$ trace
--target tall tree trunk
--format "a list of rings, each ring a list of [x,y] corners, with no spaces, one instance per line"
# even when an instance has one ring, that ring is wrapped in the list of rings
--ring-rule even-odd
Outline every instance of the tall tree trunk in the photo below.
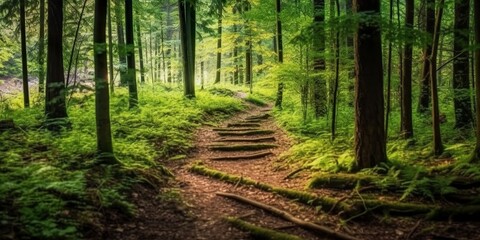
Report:
[[[113,149],[110,120],[109,99],[107,64],[106,31],[107,1],[101,0],[96,0],[95,3],[94,30],[94,53],[95,75],[95,106],[97,141],[97,158],[99,163],[106,164],[116,164],[117,162],[114,157],[113,153]]]
[[[283,50],[282,29],[282,24],[280,16],[281,12],[281,0],[277,0],[275,1],[276,5],[276,37],[278,62],[281,64],[283,63]],[[278,85],[276,100],[275,105],[278,109],[282,109],[283,95],[284,87],[284,83],[281,81]]]
[[[126,24],[125,28],[126,32],[126,43],[127,65],[127,72],[126,76],[129,88],[129,109],[135,108],[138,104],[138,97],[136,77],[135,60],[134,42],[133,21],[133,11],[132,0],[125,0],[125,18]]]
[[[204,90],[204,61],[201,61],[200,66],[200,72],[201,86],[201,90]]]
[[[137,33],[137,37],[138,49],[140,65],[140,77],[141,77],[140,81],[141,83],[145,83],[145,71],[144,66],[143,51],[141,35],[141,31],[139,18],[137,16],[136,20],[137,24],[137,29],[136,27]],[[137,14],[138,16],[138,13]]]
[[[313,63],[314,74],[315,74],[313,81],[313,89],[312,99],[315,116],[317,119],[326,115],[327,109],[327,100],[326,102],[327,92],[326,81],[324,77],[322,77],[320,73],[324,72],[326,68],[325,57],[325,30],[323,25],[325,20],[325,0],[313,0],[314,16],[314,25],[313,30],[314,34],[313,45],[314,54]]]
[[[403,54],[403,66],[401,84],[401,132],[403,137],[407,139],[413,137],[412,110],[412,43],[408,37],[404,47]],[[405,20],[405,27],[407,32],[406,36],[410,36],[409,32],[413,31],[414,15],[414,0],[406,0],[406,5],[405,9],[406,13]]]
[[[355,145],[354,143],[356,167],[358,169],[369,168],[373,167],[382,162],[386,161],[386,144],[384,122],[383,70],[382,63],[382,54],[380,24],[379,22],[373,23],[370,20],[379,18],[380,12],[380,0],[363,1],[361,0],[354,0],[353,4],[355,13],[365,13],[365,18],[361,20],[354,38],[355,66],[356,70],[355,93]]]
[[[128,81],[126,76],[127,72],[126,50],[125,45],[125,40],[124,29],[122,13],[122,7],[121,0],[115,0],[115,15],[117,27],[118,50],[119,64],[120,86],[126,86],[128,85]]]
[[[437,74],[435,74],[437,69],[437,56],[439,45],[440,32],[441,28],[441,23],[443,14],[444,0],[440,0],[437,12],[435,23],[433,39],[432,48],[432,52],[430,58],[430,81],[432,104],[432,109],[433,143],[433,152],[435,156],[439,156],[443,151],[443,147],[441,139],[440,125],[439,114],[439,105],[437,83]]]
[[[114,66],[113,61],[113,41],[112,30],[111,11],[111,3],[112,2],[108,1],[107,6],[108,27],[108,50],[109,70],[109,81],[110,91],[113,95],[114,91],[114,85],[115,85],[114,81],[114,77],[113,66]]]
[[[63,56],[63,1],[48,1],[48,22],[47,67],[46,89],[45,102],[45,112],[48,130],[58,130],[63,125],[59,119],[67,118],[65,95],[66,94],[64,73]]]
[[[476,107],[480,106],[480,48],[477,47],[474,52],[474,57],[475,87],[475,91],[476,99],[475,97]],[[476,144],[470,161],[476,163],[480,162],[480,111],[476,110]],[[474,1],[474,23],[475,45],[480,46],[480,1]]]
[[[195,4],[193,1],[179,0],[179,9],[180,27],[181,39],[183,63],[184,87],[184,93],[185,97],[190,98],[195,98],[195,33]]]
[[[29,108],[30,105],[29,94],[28,78],[27,57],[26,33],[25,20],[25,0],[20,0],[20,13],[21,35],[21,40],[22,62],[22,69],[23,87],[24,108]]]
[[[455,128],[460,129],[467,129],[472,127],[473,120],[473,116],[471,108],[470,93],[469,70],[469,53],[468,49],[469,41],[469,36],[470,1],[455,0],[455,5],[454,41],[454,45],[453,76],[453,81],[455,117]]]
[[[335,51],[335,77],[333,86],[332,109],[332,116],[331,133],[331,137],[332,141],[335,139],[336,135],[336,121],[338,96],[339,82],[339,76],[340,68],[339,70],[340,62],[340,32],[337,28],[335,35],[335,43],[334,47]],[[335,0],[336,6],[336,10],[337,16],[340,16],[340,7],[339,0]]]
[[[39,71],[39,94],[42,95],[44,94],[45,86],[45,71],[44,67],[45,43],[45,0],[40,0],[40,17],[39,22],[40,20],[39,41],[38,63]]]
[[[252,31],[249,25],[249,21],[247,18],[245,21],[246,45],[245,43],[246,50],[245,53],[245,84],[249,86],[251,92],[253,77],[252,72],[253,74],[252,53]],[[244,12],[248,12],[250,9],[250,3],[248,0],[244,0]]]
[[[427,43],[423,51],[423,64],[422,73],[420,81],[420,93],[418,107],[417,112],[425,114],[429,108],[430,100],[430,66],[429,57],[431,56],[432,48],[431,43]],[[425,0],[426,6],[426,17],[425,30],[429,35],[433,36],[434,32],[435,18],[435,0]]]
[[[221,69],[222,63],[221,65],[222,57],[222,50],[221,52],[222,44],[222,26],[223,10],[223,6],[222,1],[218,1],[218,14],[217,33],[218,37],[217,42],[217,47],[216,72],[216,76],[214,84],[216,84],[220,83],[221,79]]]
[[[387,91],[386,102],[387,100],[386,106],[385,127],[385,134],[386,140],[388,137],[389,122],[391,103],[391,85],[392,63],[392,56],[393,40],[390,39],[388,44],[387,63]],[[389,0],[389,25],[393,27],[393,0]]]

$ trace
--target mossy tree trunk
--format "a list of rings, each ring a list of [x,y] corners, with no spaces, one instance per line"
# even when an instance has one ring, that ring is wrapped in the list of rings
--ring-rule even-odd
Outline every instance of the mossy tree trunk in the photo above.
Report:
[[[314,109],[314,114],[317,119],[326,115],[327,111],[327,92],[326,79],[320,74],[325,71],[326,67],[325,54],[325,30],[324,26],[325,18],[325,0],[314,0],[313,3],[314,12],[313,39],[313,49],[314,53],[313,62],[313,67],[315,76],[313,77],[312,100],[312,105]]]
[[[420,91],[418,107],[417,111],[423,114],[427,113],[430,103],[430,58],[432,50],[432,45],[429,43],[427,43],[423,51],[423,64],[421,77],[420,82]],[[425,0],[426,14],[425,30],[429,35],[433,36],[434,32],[435,18],[435,0]]]

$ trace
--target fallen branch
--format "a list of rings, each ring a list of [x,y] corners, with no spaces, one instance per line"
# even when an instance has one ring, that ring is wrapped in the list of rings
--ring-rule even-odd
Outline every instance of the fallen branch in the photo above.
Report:
[[[358,240],[355,237],[342,233],[336,231],[327,227],[316,224],[302,220],[285,211],[279,209],[269,205],[264,204],[260,202],[244,197],[235,194],[220,192],[216,192],[217,195],[232,199],[244,203],[257,207],[266,211],[298,225],[303,228],[316,231],[338,239],[351,240]]]
[[[248,155],[230,156],[216,157],[210,158],[211,160],[222,161],[236,160],[245,159],[254,159],[264,157],[273,154],[273,153],[269,151],[267,152],[262,152]]]
[[[257,226],[246,221],[241,220],[237,218],[229,217],[224,218],[224,219],[235,227],[241,230],[249,232],[251,236],[255,239],[276,240],[303,240],[300,237],[280,232],[270,229],[262,227]]]
[[[218,139],[214,141],[217,142],[262,142],[271,141],[275,141],[275,137],[267,137],[249,138],[228,138],[224,137]]]
[[[284,176],[283,180],[289,179],[298,173],[302,171],[307,169],[307,167],[303,167],[298,169],[297,169],[291,172],[285,177]]]

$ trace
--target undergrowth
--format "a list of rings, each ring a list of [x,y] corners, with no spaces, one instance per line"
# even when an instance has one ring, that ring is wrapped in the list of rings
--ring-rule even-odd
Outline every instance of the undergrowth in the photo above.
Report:
[[[180,154],[187,154],[191,147],[194,130],[202,123],[216,121],[242,109],[240,100],[225,96],[215,95],[205,91],[199,92],[195,100],[183,99],[181,90],[161,88],[154,90],[146,86],[140,89],[139,109],[128,110],[126,89],[118,88],[111,100],[111,117],[115,156],[120,162],[120,166],[99,167],[95,165],[95,157],[96,145],[93,96],[89,94],[77,96],[71,100],[68,111],[72,129],[53,134],[42,127],[43,111],[40,103],[29,109],[21,109],[15,103],[19,99],[11,99],[9,107],[2,107],[4,115],[13,118],[19,129],[0,133],[0,213],[0,238],[77,239],[85,237],[81,234],[90,231],[101,230],[100,221],[103,212],[113,210],[129,215],[135,213],[135,206],[127,200],[129,189],[135,184],[146,184],[156,189],[171,173],[159,164]]]

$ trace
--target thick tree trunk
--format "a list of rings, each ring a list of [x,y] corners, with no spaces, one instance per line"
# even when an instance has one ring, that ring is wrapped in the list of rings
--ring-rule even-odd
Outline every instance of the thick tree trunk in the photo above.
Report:
[[[278,58],[278,61],[281,65],[283,62],[283,50],[282,29],[282,24],[280,16],[281,12],[281,0],[277,0],[275,1],[276,5],[276,46]],[[278,85],[276,100],[275,105],[278,109],[282,109],[283,96],[284,86],[283,82],[280,82]]]
[[[45,113],[47,121],[47,127],[51,130],[58,130],[62,125],[57,119],[67,118],[66,104],[65,97],[66,94],[63,59],[63,1],[48,1],[48,30],[47,59],[48,57],[47,66],[46,93],[45,98]]]
[[[25,0],[20,0],[20,9],[21,41],[22,63],[22,69],[23,89],[24,107],[27,108],[30,106],[29,93],[28,79],[27,54],[26,36],[25,15]]]
[[[107,1],[101,0],[96,0],[95,3],[94,30],[94,52],[95,74],[95,103],[96,123],[98,159],[101,164],[113,164],[117,163],[113,154],[113,148],[111,130],[109,104],[109,96],[107,64],[106,32]]]
[[[425,113],[428,111],[430,102],[430,66],[429,57],[431,56],[432,48],[431,43],[427,43],[423,51],[423,64],[422,73],[420,81],[420,93],[418,107],[417,111],[420,113]],[[429,35],[433,36],[434,32],[435,18],[435,0],[425,0],[426,6],[426,17],[425,30]]]
[[[413,137],[412,110],[412,41],[407,40],[404,47],[403,52],[403,65],[401,84],[401,132],[403,137],[407,139]],[[405,23],[405,27],[408,32],[413,31],[414,15],[414,0],[406,0],[405,5],[406,3],[405,12],[406,10]]]
[[[129,109],[135,108],[138,104],[138,97],[136,77],[135,60],[134,42],[133,21],[133,11],[132,0],[125,0],[125,14],[126,28],[125,26],[126,34],[126,43],[127,65],[127,72],[126,76],[128,84],[129,94]]]
[[[45,0],[40,0],[40,17],[39,22],[40,20],[39,41],[38,63],[39,70],[38,68],[39,73],[38,78],[39,76],[39,94],[42,95],[44,94],[45,86],[45,71],[44,67],[45,43]]]
[[[468,49],[469,41],[469,34],[470,2],[458,0],[455,3],[455,13],[454,36],[454,45],[453,76],[453,81],[455,116],[455,128],[460,129],[472,128],[473,118],[471,107],[470,94],[469,69],[469,53]]]
[[[444,0],[440,0],[437,12],[435,23],[433,40],[432,47],[432,52],[430,58],[430,84],[431,90],[432,108],[433,146],[433,152],[435,156],[439,156],[443,151],[443,147],[441,139],[440,125],[439,114],[439,105],[437,83],[437,76],[436,72],[437,68],[437,56],[439,45],[440,32],[441,28],[441,23],[443,14]]]
[[[190,1],[183,0],[179,0],[179,9],[180,27],[183,61],[184,93],[185,97],[190,98],[195,98],[195,33],[195,3]]]
[[[326,82],[325,78],[320,75],[320,73],[324,72],[326,68],[325,57],[325,30],[323,25],[325,20],[325,0],[313,0],[314,14],[314,19],[313,36],[315,36],[313,40],[313,49],[314,53],[313,64],[314,73],[317,76],[314,76],[313,83],[312,105],[314,109],[315,116],[317,119],[326,115],[327,109],[327,89]]]
[[[371,23],[371,20],[362,19],[359,24],[354,40],[356,77],[355,86],[355,154],[356,168],[360,169],[373,167],[382,162],[386,161],[386,142],[384,128],[384,108],[383,85],[383,76],[381,38],[379,22]],[[363,1],[361,0],[354,0],[354,12],[366,14],[369,19],[374,19],[379,18],[380,12],[380,0]]]

